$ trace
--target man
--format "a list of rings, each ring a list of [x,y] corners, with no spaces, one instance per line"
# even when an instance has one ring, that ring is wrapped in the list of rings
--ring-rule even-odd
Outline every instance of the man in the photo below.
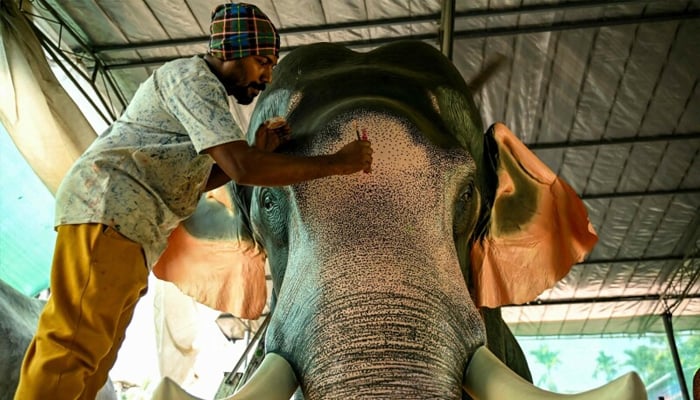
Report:
[[[285,126],[280,136],[264,124],[256,130],[256,144],[249,147],[228,109],[227,96],[233,96],[240,104],[249,104],[272,78],[272,70],[278,61],[279,35],[267,16],[254,6],[245,4],[225,4],[216,8],[212,14],[210,50],[207,56],[176,60],[164,65],[142,84],[122,116],[90,146],[68,173],[57,192],[56,210],[57,237],[51,276],[51,296],[41,316],[36,334],[26,353],[15,399],[92,399],[104,383],[114,362],[137,301],[146,291],[149,271],[166,246],[167,238],[177,224],[192,214],[203,191],[216,187],[231,179],[241,184],[271,186],[292,184],[311,179],[370,170],[372,149],[367,141],[353,141],[334,154],[312,157],[295,157],[271,152],[282,142],[289,139],[289,128]]]

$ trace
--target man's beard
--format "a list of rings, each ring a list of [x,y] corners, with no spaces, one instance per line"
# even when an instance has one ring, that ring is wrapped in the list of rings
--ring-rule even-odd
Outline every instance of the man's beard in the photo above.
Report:
[[[254,99],[256,95],[249,94],[249,88],[253,88],[261,92],[266,88],[266,84],[260,84],[253,82],[246,86],[241,86],[235,85],[232,89],[230,94],[236,99],[239,104],[243,105],[247,105],[251,103]]]

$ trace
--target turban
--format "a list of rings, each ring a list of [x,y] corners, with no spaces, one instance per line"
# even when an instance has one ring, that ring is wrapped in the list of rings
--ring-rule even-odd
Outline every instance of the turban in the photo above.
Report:
[[[256,6],[243,3],[228,3],[217,6],[212,13],[210,32],[209,53],[224,61],[245,57],[251,55],[272,55],[279,56],[280,40],[277,30],[267,16]]]

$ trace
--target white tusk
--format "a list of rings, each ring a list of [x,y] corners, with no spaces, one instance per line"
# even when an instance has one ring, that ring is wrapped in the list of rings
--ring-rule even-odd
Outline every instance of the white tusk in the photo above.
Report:
[[[164,376],[161,381],[152,394],[151,400],[203,400],[198,397],[193,396],[180,387],[177,383],[167,376]]]
[[[277,400],[289,400],[297,389],[298,385],[295,374],[287,361],[282,357],[273,353],[268,353],[249,381],[235,394],[221,400],[247,400],[254,399]],[[189,394],[176,383],[166,376],[162,380],[152,395],[152,400],[203,400]]]
[[[603,386],[578,394],[558,394],[541,389],[528,382],[514,372],[504,364],[492,353],[486,347],[482,346],[474,353],[465,373],[463,387],[475,400],[490,400],[494,399],[505,400],[515,399],[522,400],[552,400],[559,399],[582,400],[612,399],[623,400],[647,400],[646,390],[639,376],[634,372],[630,372]]]
[[[273,353],[268,353],[249,381],[237,392],[233,396],[225,398],[228,400],[248,400],[255,399],[278,400],[289,400],[296,390],[299,385],[293,370],[287,361],[282,357]]]

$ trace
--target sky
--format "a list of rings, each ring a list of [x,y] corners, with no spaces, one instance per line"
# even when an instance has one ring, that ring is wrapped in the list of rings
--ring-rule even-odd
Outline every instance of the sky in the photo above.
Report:
[[[559,353],[560,364],[551,371],[557,385],[557,389],[562,392],[571,393],[592,389],[604,383],[604,375],[599,374],[598,378],[593,377],[597,364],[596,360],[600,351],[604,351],[607,355],[612,356],[621,364],[626,360],[625,350],[636,348],[641,343],[648,343],[645,339],[636,340],[631,338],[588,338],[584,339],[546,338],[532,338],[520,337],[518,340],[526,356],[533,377],[533,381],[536,382],[547,373],[546,369],[531,353],[545,344],[550,351]],[[632,367],[622,367],[618,372],[618,376],[630,371]]]

